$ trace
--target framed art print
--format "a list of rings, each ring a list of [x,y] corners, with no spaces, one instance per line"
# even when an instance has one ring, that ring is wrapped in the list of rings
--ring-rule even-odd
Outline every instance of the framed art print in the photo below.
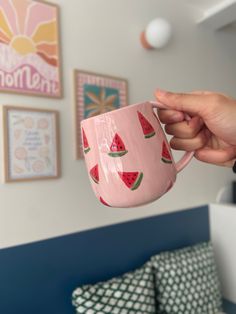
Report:
[[[83,157],[83,153],[82,146],[80,124],[81,120],[91,117],[126,106],[128,103],[128,84],[126,79],[115,77],[99,74],[84,71],[76,70],[74,72],[75,96],[75,120],[76,128],[75,126],[76,138],[76,158],[79,159]]]
[[[28,95],[34,95],[60,98],[62,93],[61,80],[60,50],[59,33],[59,8],[56,4],[51,4],[45,1],[23,0],[0,0],[0,92],[10,92]]]
[[[51,179],[58,178],[60,174],[59,141],[59,113],[56,111],[36,109],[10,106],[3,106],[3,113],[4,135],[4,149],[5,181],[8,182],[45,179]]]

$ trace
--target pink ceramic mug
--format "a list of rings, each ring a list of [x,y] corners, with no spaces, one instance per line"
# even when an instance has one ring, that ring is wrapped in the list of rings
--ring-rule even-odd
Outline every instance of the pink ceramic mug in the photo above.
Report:
[[[176,179],[176,174],[184,168],[193,157],[194,152],[186,152],[179,162],[174,162],[168,142],[157,117],[153,109],[161,106],[155,102],[145,102],[132,105],[83,120],[81,123],[81,128],[84,154],[87,168],[93,189],[98,199],[105,205],[115,207],[134,207],[149,203],[159,198],[169,190],[173,185]]]

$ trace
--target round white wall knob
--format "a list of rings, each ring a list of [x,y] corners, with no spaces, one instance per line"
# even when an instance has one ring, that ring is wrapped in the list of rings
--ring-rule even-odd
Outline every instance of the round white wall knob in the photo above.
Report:
[[[166,20],[162,18],[157,18],[153,20],[147,25],[147,26],[144,32],[141,33],[141,42],[144,48],[150,49],[155,48],[161,48],[165,46],[168,42],[170,38],[172,33],[172,29],[170,23]]]

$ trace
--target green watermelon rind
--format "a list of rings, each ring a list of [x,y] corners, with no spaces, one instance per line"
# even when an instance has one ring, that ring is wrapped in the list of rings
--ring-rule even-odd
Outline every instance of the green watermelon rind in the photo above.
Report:
[[[141,172],[135,182],[131,189],[133,191],[137,189],[140,185],[142,181],[143,177],[143,173]]]
[[[129,152],[126,150],[122,151],[110,152],[107,154],[111,157],[119,157],[123,156],[127,153]]]
[[[97,178],[95,178],[91,175],[92,180],[97,184],[100,182],[97,180],[95,179]]]
[[[143,130],[144,137],[147,139],[150,138],[156,134],[152,124],[149,122],[147,118],[145,118],[145,117],[142,113],[138,111],[138,115],[141,126]],[[147,131],[145,127],[145,125],[147,125],[149,129],[149,133],[146,133]]]
[[[89,147],[85,148],[84,149],[84,153],[86,154],[92,149]]]
[[[145,138],[149,138],[153,137],[156,133],[154,132],[156,131],[152,132],[148,134],[145,135]]]
[[[171,159],[168,159],[164,157],[161,158],[164,163],[169,163],[169,164],[173,163]]]

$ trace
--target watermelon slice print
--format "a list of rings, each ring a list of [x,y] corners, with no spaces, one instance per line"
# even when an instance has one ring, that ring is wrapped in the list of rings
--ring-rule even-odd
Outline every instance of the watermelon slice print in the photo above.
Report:
[[[143,173],[141,172],[118,172],[118,173],[120,177],[127,187],[133,191],[137,189],[140,185],[142,181],[143,177]]]
[[[87,154],[90,150],[90,148],[88,142],[87,137],[85,133],[84,129],[82,129],[83,144],[83,149],[85,154]]]
[[[93,181],[97,184],[99,183],[99,175],[98,164],[96,164],[90,171],[90,175]]]
[[[144,133],[145,138],[149,138],[155,135],[155,132],[153,127],[148,120],[144,117],[142,113],[138,111],[137,114],[138,112],[138,117],[143,130],[143,135]]]
[[[110,147],[110,152],[108,154],[109,156],[114,157],[120,157],[124,155],[128,152],[126,149],[124,144],[120,136],[116,133],[113,139],[112,143]]]
[[[163,141],[162,148],[162,158],[161,158],[164,163],[172,163],[172,159],[166,143],[164,142],[166,141]]]
[[[101,196],[100,199],[99,199],[102,204],[106,206],[111,207]]]

